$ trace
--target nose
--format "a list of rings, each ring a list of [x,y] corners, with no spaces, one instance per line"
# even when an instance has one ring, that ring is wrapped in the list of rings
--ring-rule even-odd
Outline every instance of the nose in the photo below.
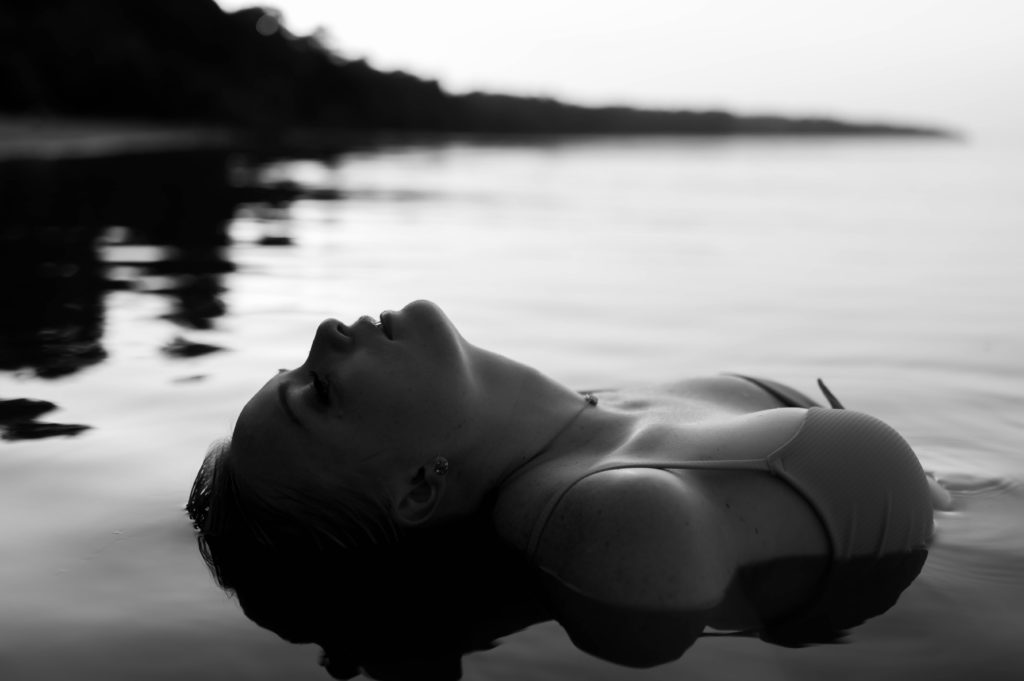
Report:
[[[330,318],[323,320],[318,326],[305,364],[317,365],[334,354],[346,349],[350,343],[350,339],[346,332],[346,327],[336,319]]]

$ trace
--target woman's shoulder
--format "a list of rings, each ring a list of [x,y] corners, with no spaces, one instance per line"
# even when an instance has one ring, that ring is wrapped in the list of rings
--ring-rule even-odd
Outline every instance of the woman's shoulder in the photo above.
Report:
[[[585,477],[568,490],[548,519],[533,556],[540,568],[575,591],[605,603],[628,608],[695,611],[714,606],[733,570],[727,544],[713,540],[719,530],[714,506],[698,488],[670,472],[653,468],[629,468],[604,471]]]
[[[704,509],[697,508],[685,482],[667,472],[654,469],[628,469],[603,472],[589,476],[573,486],[552,515],[534,556],[556,617],[577,646],[594,655],[623,665],[645,667],[664,663],[680,657],[702,632],[715,605],[722,599],[733,570],[725,564],[724,543],[706,540],[713,528]]]

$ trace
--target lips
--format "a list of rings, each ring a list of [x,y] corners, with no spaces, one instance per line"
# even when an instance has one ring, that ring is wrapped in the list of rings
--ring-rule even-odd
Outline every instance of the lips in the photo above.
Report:
[[[389,340],[393,340],[392,312],[388,311],[383,311],[379,317],[379,325],[383,333]]]
[[[392,321],[391,316],[392,314],[389,310],[381,313],[379,318],[375,318],[369,315],[363,315],[357,320],[356,324],[366,324],[380,330],[383,335],[389,340],[393,340],[392,331]]]

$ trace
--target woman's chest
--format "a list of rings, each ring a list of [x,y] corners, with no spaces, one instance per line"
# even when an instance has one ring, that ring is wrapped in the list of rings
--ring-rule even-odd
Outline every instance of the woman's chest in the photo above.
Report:
[[[707,527],[737,541],[744,563],[779,554],[803,555],[818,552],[827,543],[815,513],[797,491],[768,471],[767,456],[794,436],[804,421],[803,410],[782,409],[748,414],[720,416],[716,419],[680,426],[651,418],[613,450],[582,450],[540,463],[504,490],[494,518],[504,538],[518,548],[532,553],[552,514],[557,512],[571,490],[589,477],[625,475],[638,470],[662,470],[680,479],[695,508],[719,521]],[[586,498],[595,508],[583,510],[582,518],[592,513],[598,526],[609,509],[600,495]]]

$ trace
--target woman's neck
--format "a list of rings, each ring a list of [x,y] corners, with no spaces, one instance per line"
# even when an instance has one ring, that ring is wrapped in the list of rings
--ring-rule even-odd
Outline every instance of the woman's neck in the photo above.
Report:
[[[554,437],[549,444],[497,482],[483,506],[490,513],[495,529],[504,541],[522,550],[529,550],[531,536],[548,500],[554,497],[568,484],[583,466],[621,448],[635,435],[640,422],[635,416],[615,409],[608,409],[598,404],[581,408]]]
[[[535,369],[488,351],[474,353],[478,383],[479,402],[472,451],[462,452],[451,462],[453,471],[458,469],[460,494],[451,502],[459,506],[452,511],[466,513],[478,510],[486,496],[493,496],[506,480],[530,468],[538,459],[546,459],[577,447],[594,436],[596,420],[592,417],[600,412],[600,407],[590,404],[584,396]]]
[[[564,423],[546,443],[539,447],[535,447],[535,452],[517,461],[511,461],[504,471],[490,487],[494,490],[498,490],[510,479],[526,469],[533,463],[550,455],[554,452],[567,449],[566,442],[571,442],[577,439],[574,427],[586,411],[597,407],[599,399],[591,393],[579,393],[579,403],[576,413],[567,419]]]

